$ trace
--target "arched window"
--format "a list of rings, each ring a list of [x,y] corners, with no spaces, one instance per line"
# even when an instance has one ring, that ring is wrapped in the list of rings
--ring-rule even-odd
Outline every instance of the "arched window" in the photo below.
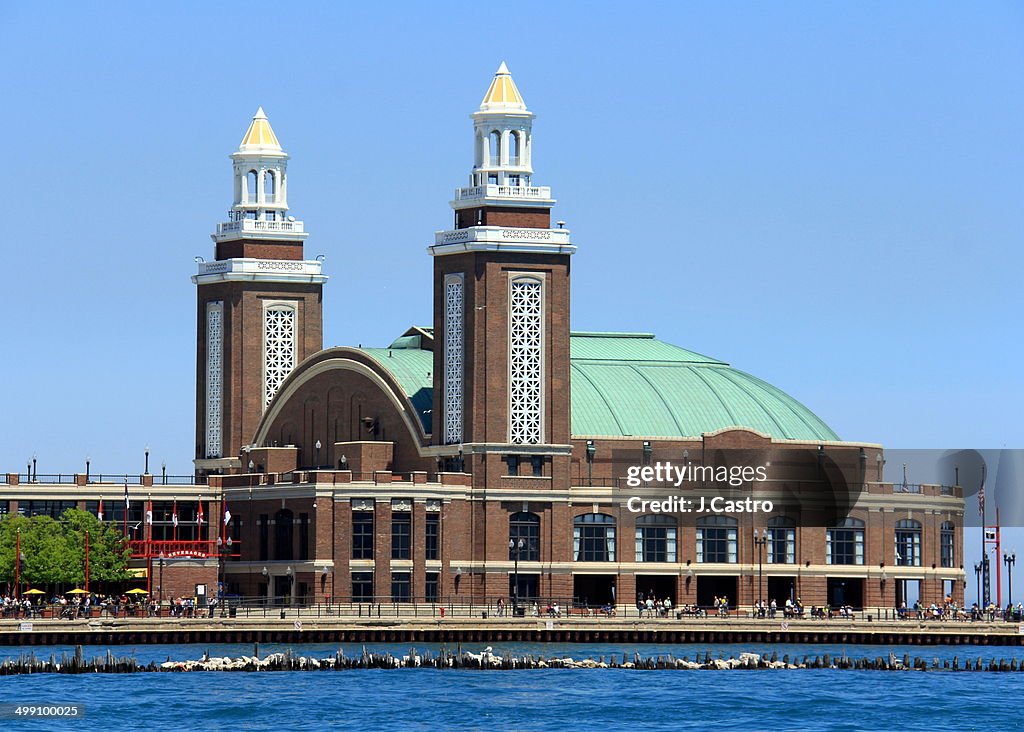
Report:
[[[846,518],[834,527],[827,530],[826,539],[826,564],[838,565],[842,564],[853,565],[864,565],[864,521],[853,518]]]
[[[787,517],[773,517],[768,520],[768,527],[766,531],[767,545],[767,562],[775,564],[795,564],[795,521]]]
[[[895,541],[895,563],[899,566],[921,566],[921,523],[911,519],[903,519],[896,522]]]
[[[258,182],[258,174],[256,170],[250,170],[246,177],[246,200],[249,202],[254,202],[257,200]]]
[[[496,130],[490,133],[489,138],[489,163],[492,167],[500,164],[500,151],[501,133]]]
[[[659,514],[651,514],[639,517],[636,522],[636,561],[643,562],[677,562],[677,521],[672,517]]]
[[[509,165],[519,165],[519,161],[521,153],[521,143],[520,134],[514,131],[509,134]]]
[[[698,519],[696,533],[696,554],[697,562],[712,563],[737,563],[737,520],[730,517],[717,515]]]
[[[264,188],[265,200],[269,201],[273,201],[277,190],[277,183],[274,171],[269,170],[264,172]]]
[[[517,551],[519,561],[539,561],[540,527],[540,519],[537,514],[526,512],[520,512],[509,515],[509,560],[517,559]]]
[[[615,519],[608,514],[599,514],[584,514],[575,518],[573,524],[573,556],[575,561],[606,562],[615,562]]]
[[[287,509],[281,509],[275,514],[274,545],[274,560],[289,560],[293,559],[294,516],[292,511]]]
[[[953,522],[947,521],[941,524],[940,547],[941,567],[955,567],[955,526]]]

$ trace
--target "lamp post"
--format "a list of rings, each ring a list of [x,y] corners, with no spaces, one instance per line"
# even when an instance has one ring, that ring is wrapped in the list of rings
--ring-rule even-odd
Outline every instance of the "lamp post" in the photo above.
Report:
[[[20,549],[20,528],[18,528],[16,534],[15,563],[15,578],[14,595],[16,600],[20,598],[20,581],[21,567],[23,560],[23,556]]]
[[[167,482],[166,467],[166,462],[162,460],[161,464],[162,482],[165,486]]]
[[[91,459],[88,455],[85,460],[86,467],[85,476],[85,481],[87,485],[90,478],[90,467]]]
[[[158,589],[160,606],[162,607],[163,595],[163,574],[165,558],[165,554],[162,550],[159,555],[159,582]]]
[[[1012,569],[1017,557],[1014,551],[1010,553],[1004,553],[1003,560],[1007,567],[1008,589],[1008,603],[1012,606]]]
[[[261,571],[263,577],[267,584],[266,595],[267,600],[267,604],[269,604],[270,592],[271,594],[269,579],[268,575],[269,575],[268,569],[265,565]]]
[[[978,598],[977,603],[980,607],[982,606],[981,589],[981,582],[982,564],[979,562],[974,564],[974,568],[976,575],[976,593]]]
[[[144,475],[149,475],[149,459],[150,449],[148,445],[144,449],[145,462],[144,463]]]
[[[33,475],[32,479],[34,483],[38,481],[37,463],[37,458],[35,453],[33,453],[32,460],[32,471]]]
[[[519,537],[518,541],[511,539],[509,541],[509,550],[513,553],[514,563],[513,588],[513,617],[517,617],[518,601],[518,564],[521,550],[526,546],[525,540]]]
[[[591,487],[593,485],[592,478],[592,470],[594,458],[597,450],[596,446],[593,440],[587,440],[586,447],[586,456],[588,467],[588,483]]]
[[[768,533],[767,529],[759,533],[758,529],[754,529],[754,542],[758,549],[758,558],[759,562],[758,571],[758,615],[760,615],[760,611],[762,607],[763,591],[762,593],[763,581],[763,552],[768,540]]]
[[[219,564],[218,603],[221,609],[221,617],[226,617],[226,608],[224,604],[224,591],[226,579],[226,558],[232,548],[233,541],[231,537],[227,537],[226,541],[219,535],[217,541]]]
[[[288,580],[288,601],[289,607],[293,602],[293,591],[292,591],[294,580],[294,576],[293,569],[290,565],[286,569],[286,576]]]
[[[320,452],[322,445],[321,441],[318,439],[315,444],[316,458],[316,464],[315,466],[318,470],[320,466]]]

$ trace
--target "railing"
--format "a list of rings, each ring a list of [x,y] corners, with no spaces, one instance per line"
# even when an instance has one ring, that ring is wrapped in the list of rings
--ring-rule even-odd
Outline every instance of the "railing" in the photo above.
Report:
[[[236,221],[225,222],[217,224],[217,234],[240,232],[291,232],[300,233],[304,231],[304,222],[283,220],[270,221],[251,219],[243,219]]]
[[[922,493],[922,484],[903,484],[893,483],[893,493],[907,493],[918,494]]]
[[[550,198],[550,187],[524,186],[513,186],[489,184],[488,185],[458,188],[455,195],[456,200],[476,199],[484,197],[505,198]]]
[[[128,544],[134,559],[159,559],[162,554],[165,559],[188,558],[207,558],[219,556],[216,540],[130,540]],[[240,557],[241,542],[233,539],[231,545],[223,554],[225,558],[235,558]]]

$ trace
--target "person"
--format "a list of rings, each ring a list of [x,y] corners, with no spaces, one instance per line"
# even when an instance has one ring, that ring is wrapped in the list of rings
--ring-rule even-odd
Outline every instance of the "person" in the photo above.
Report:
[[[498,597],[496,604],[496,616],[501,618],[504,614],[504,601],[502,597]]]
[[[770,601],[769,610],[769,616],[772,620],[776,617],[777,611],[777,602],[773,597]]]

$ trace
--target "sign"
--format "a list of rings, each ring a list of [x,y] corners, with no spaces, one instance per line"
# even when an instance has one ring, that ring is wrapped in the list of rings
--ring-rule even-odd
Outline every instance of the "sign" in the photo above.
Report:
[[[19,623],[19,632],[33,632],[33,622],[23,622],[25,621]]]

